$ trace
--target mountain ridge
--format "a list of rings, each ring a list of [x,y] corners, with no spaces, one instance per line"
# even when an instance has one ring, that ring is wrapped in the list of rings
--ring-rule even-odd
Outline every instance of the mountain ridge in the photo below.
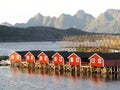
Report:
[[[109,9],[99,15],[97,18],[93,17],[92,15],[87,13],[82,10],[78,10],[74,15],[66,14],[62,14],[57,17],[43,16],[43,15],[39,13],[32,17],[26,22],[28,23],[17,23],[14,25],[12,26],[16,27],[22,27],[26,28],[24,27],[37,26],[41,26],[52,27],[60,29],[64,29],[73,28],[80,29],[84,31],[90,32],[103,33],[120,33],[120,10],[114,9]],[[10,26],[12,25],[5,23],[7,24],[2,24],[7,26],[10,25]]]
[[[72,15],[68,14],[63,14],[65,13],[62,14],[57,17],[43,16],[43,15],[39,13],[32,17],[26,22],[28,23],[21,23],[23,24],[17,23],[13,26],[18,27],[22,27],[37,26],[45,26],[57,28],[62,29],[72,28],[73,26],[73,28],[82,29],[93,19],[95,18],[91,15],[89,14],[88,14],[82,10],[79,10],[76,14]]]

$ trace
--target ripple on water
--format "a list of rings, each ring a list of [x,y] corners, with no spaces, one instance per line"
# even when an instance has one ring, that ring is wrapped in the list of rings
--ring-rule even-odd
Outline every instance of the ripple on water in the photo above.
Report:
[[[120,81],[119,77],[120,77],[118,74],[118,79],[110,78],[110,75],[109,77],[109,81],[107,77],[109,76],[98,75],[86,76],[82,76],[82,74],[81,74],[77,76],[73,76],[66,74],[55,73],[51,75],[50,73],[46,73],[46,75],[43,71],[42,74],[39,70],[39,73],[36,73],[34,70],[33,73],[28,73],[28,70],[23,71],[19,69],[7,67],[1,66],[0,69],[0,82],[1,82],[0,86],[0,90],[120,90]]]

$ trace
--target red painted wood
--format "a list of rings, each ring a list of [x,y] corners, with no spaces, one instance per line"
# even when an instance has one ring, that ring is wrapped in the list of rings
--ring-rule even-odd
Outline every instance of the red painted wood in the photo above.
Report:
[[[100,67],[104,67],[104,62],[103,58],[98,55],[99,54],[95,54],[93,55],[89,58],[90,60],[90,66]]]
[[[48,56],[44,53],[42,51],[38,56],[38,61],[41,63],[48,64],[49,60]]]
[[[9,55],[9,60],[12,62],[21,62],[21,55],[17,54],[19,53],[14,52],[13,53]]]
[[[25,61],[29,63],[31,63],[35,62],[35,58],[33,54],[30,52],[28,52],[25,56]]]
[[[64,58],[58,53],[57,53],[53,55],[52,60],[53,58],[53,62],[54,64],[63,65],[64,63]]]
[[[68,57],[69,63],[70,65],[74,65],[81,66],[81,58],[74,53],[73,53]]]
[[[104,66],[120,66],[120,59],[116,58],[117,59],[105,59],[104,64]]]

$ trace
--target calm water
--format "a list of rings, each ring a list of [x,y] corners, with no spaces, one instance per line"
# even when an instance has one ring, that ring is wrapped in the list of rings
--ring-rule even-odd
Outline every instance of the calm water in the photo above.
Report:
[[[108,75],[110,76],[104,75],[96,75],[78,74],[72,73],[74,74],[68,73],[54,72],[50,72],[37,70],[33,70],[23,69],[14,68],[2,66],[0,68],[0,90],[120,90],[120,76],[114,75]]]
[[[14,51],[23,50],[58,50],[59,46],[60,48],[60,43],[62,42],[11,42],[13,43],[9,42],[11,43],[0,43],[0,55],[7,55],[12,52]]]
[[[36,70],[20,69],[16,68],[12,68],[8,66],[0,66],[0,90],[120,90],[120,75],[100,75],[96,74],[92,75],[75,73],[70,73],[56,72],[52,72]],[[11,43],[0,43],[0,55],[7,55],[11,52],[18,50],[58,50],[59,47],[61,42],[16,42],[18,43],[15,42]]]

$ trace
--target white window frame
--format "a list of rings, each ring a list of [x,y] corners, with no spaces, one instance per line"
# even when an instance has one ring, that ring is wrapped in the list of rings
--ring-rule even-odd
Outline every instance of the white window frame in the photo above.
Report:
[[[32,55],[31,58],[32,59],[34,59]]]
[[[100,63],[101,65],[102,61],[99,57],[98,62],[99,63]]]
[[[76,62],[79,62],[80,61],[79,58],[76,58]]]
[[[12,54],[11,59],[14,59],[14,55],[13,56]]]
[[[72,56],[70,59],[70,62],[74,62],[74,60]]]
[[[47,61],[47,56],[44,56],[44,60]]]
[[[62,57],[59,57],[59,61],[62,62]]]
[[[57,61],[57,57],[54,57],[54,61]]]
[[[25,58],[30,59],[30,57],[28,56]]]
[[[42,60],[42,56],[40,56],[39,59]]]
[[[18,59],[19,59],[19,56],[15,57]]]
[[[95,63],[95,58],[92,58],[91,61],[93,63]]]

